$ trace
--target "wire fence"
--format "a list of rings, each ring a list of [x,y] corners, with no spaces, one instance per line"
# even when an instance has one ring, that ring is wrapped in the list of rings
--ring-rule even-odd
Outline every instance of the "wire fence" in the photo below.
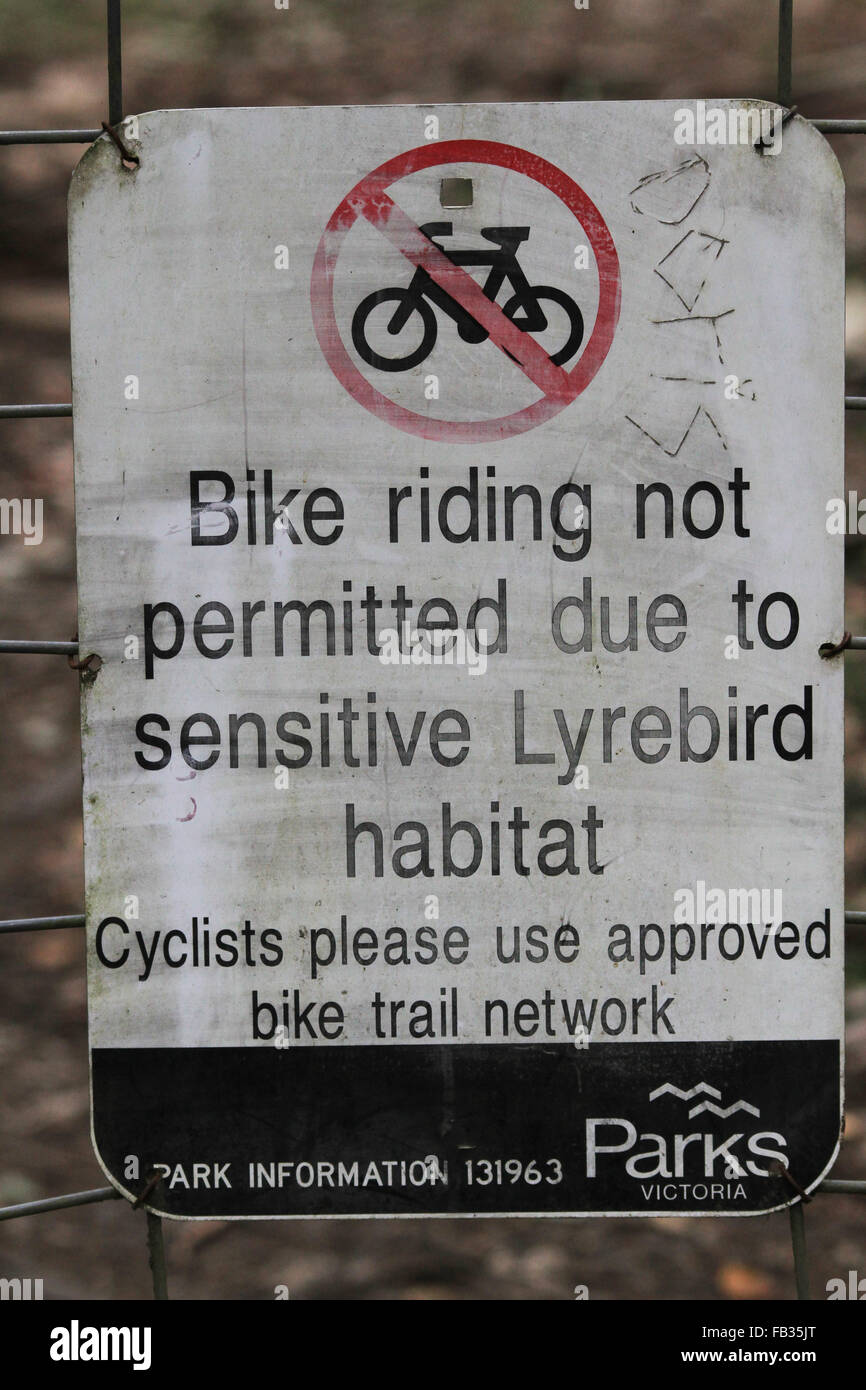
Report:
[[[90,144],[105,133],[118,144],[117,126],[123,121],[121,0],[106,0],[108,120],[95,129],[0,130],[0,145],[51,144]],[[0,1222],[113,1200],[124,1200],[133,1210],[142,1208],[154,1183],[151,1179],[133,1204],[112,1186],[36,1200],[0,1208]],[[792,115],[798,109],[792,105],[793,76],[794,0],[779,0],[777,89],[776,102]],[[804,1208],[813,1198],[802,1194],[788,1207],[797,1299],[811,1299]],[[167,1274],[162,1218],[146,1209],[148,1257],[155,1300],[168,1299]],[[71,668],[82,669],[87,661],[78,662],[78,641],[0,640],[0,655],[35,654],[66,656]],[[0,921],[0,935],[60,929],[84,929],[84,914]],[[72,403],[18,403],[0,405],[0,419],[72,417]],[[826,119],[809,120],[817,131],[831,135],[866,135],[866,119]],[[866,1195],[866,1180],[829,1179],[822,1181],[814,1192],[824,1195]],[[866,650],[866,637],[846,632],[832,655],[838,656],[845,650]],[[866,925],[866,911],[845,911],[846,925]],[[845,396],[845,410],[866,410],[866,397]]]

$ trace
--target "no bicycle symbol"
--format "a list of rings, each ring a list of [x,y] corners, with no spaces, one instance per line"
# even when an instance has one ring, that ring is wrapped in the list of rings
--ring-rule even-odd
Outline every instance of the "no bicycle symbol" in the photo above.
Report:
[[[312,318],[322,351],[339,381],[360,404],[395,427],[429,439],[474,442],[506,439],[550,419],[583,392],[599,369],[611,345],[619,313],[621,272],[613,239],[598,208],[573,180],[546,159],[514,146],[481,140],[454,140],[418,147],[388,161],[363,178],[340,203],[328,222],[316,252],[311,283]],[[428,200],[429,217],[411,217],[399,200],[407,186],[390,194],[391,185],[421,170],[483,164],[529,178],[554,197],[545,203],[560,219],[566,210],[570,243],[586,241],[594,258],[597,278],[594,311],[582,299],[587,276],[571,270],[569,288],[532,281],[521,260],[546,216],[533,188],[531,216],[499,217],[499,224],[480,226],[481,249],[451,244],[459,234]],[[533,400],[495,418],[441,419],[412,410],[384,389],[427,361],[439,340],[453,352],[458,344],[493,344],[511,365],[503,380],[525,398],[528,382],[533,389]],[[355,278],[348,274],[349,310],[338,319],[334,293],[349,232],[366,222],[402,254],[408,273],[394,281],[390,272],[383,272],[384,283],[351,299]],[[490,372],[469,373],[480,414],[489,396]],[[487,271],[483,284],[469,273],[470,267]],[[364,279],[372,273],[367,255],[360,264]]]

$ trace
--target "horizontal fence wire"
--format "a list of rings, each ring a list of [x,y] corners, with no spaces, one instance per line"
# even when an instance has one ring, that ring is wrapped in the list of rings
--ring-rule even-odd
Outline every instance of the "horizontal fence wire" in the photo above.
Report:
[[[0,131],[0,145],[10,145],[44,143],[92,143],[105,132],[101,129],[35,130],[22,130]],[[830,134],[866,134],[866,119],[805,118],[818,132]],[[122,113],[108,123],[115,126],[122,118]],[[782,105],[790,105],[784,101]]]
[[[8,934],[55,929],[84,928],[86,923],[85,913],[31,918],[10,919],[0,922],[0,934]],[[844,919],[847,925],[866,925],[866,911],[858,910],[845,910]]]
[[[50,1198],[40,1199],[3,1208],[0,1208],[0,1222],[16,1218],[122,1198],[122,1194],[112,1187],[104,1187]]]
[[[72,656],[78,653],[80,645],[77,641],[63,642],[57,641],[25,640],[0,640],[0,654],[23,654],[28,655],[39,654]],[[829,654],[835,656],[844,650],[866,650],[866,635],[856,636],[846,634],[845,645]]]
[[[0,418],[33,418],[72,417],[72,403],[59,403],[57,404],[22,404],[0,405]]]
[[[0,1209],[0,1222],[53,1211],[87,1205],[109,1200],[123,1200],[134,1206],[125,1195],[114,1187],[105,1187],[60,1196],[33,1200]],[[827,1179],[818,1184],[810,1196],[826,1194],[866,1196],[866,1180],[851,1180]],[[788,1208],[791,1212],[802,1211],[802,1201],[798,1201]]]
[[[819,118],[809,120],[815,129],[822,133],[833,134],[866,134],[866,119],[825,119]]]
[[[79,645],[77,641],[6,640],[1,640],[0,645],[0,654],[40,654],[73,656],[78,653]]]
[[[84,928],[86,919],[83,913],[63,916],[11,919],[4,921],[0,921],[0,934],[7,934],[69,928]]]
[[[0,405],[0,418],[30,418],[72,416],[73,410],[71,402],[59,404],[26,404]],[[849,410],[866,410],[866,397],[845,396],[845,408]]]
[[[76,129],[58,130],[45,129],[41,130],[22,130],[0,131],[0,145],[64,143],[91,143],[103,133],[101,129]]]

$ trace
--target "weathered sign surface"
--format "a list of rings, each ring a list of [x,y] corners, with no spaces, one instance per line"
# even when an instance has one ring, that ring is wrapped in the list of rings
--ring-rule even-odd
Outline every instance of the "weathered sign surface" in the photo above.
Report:
[[[85,154],[69,193],[81,656],[99,655],[84,674],[83,719],[93,1142],[110,1181],[166,1214],[193,1217],[766,1212],[814,1186],[834,1160],[839,1133],[842,1020],[842,671],[818,649],[841,636],[843,537],[828,534],[828,501],[842,494],[843,190],[829,146],[800,118],[760,131],[761,107],[721,103],[688,126],[676,102],[170,111],[136,117],[123,130],[141,165],[128,170],[107,138]]]

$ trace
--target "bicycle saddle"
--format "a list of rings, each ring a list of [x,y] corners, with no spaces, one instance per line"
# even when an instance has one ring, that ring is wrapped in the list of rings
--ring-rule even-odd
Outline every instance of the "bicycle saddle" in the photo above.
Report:
[[[481,229],[481,236],[488,240],[496,243],[505,248],[514,249],[522,242],[528,239],[530,234],[530,227],[490,227]]]

